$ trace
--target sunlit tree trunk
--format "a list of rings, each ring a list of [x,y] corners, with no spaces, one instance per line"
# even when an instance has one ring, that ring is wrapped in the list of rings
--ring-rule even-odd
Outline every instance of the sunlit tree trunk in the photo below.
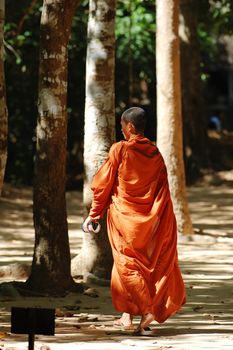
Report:
[[[156,0],[156,22],[157,26],[156,41],[156,64],[157,86],[157,144],[164,158],[167,168],[170,188],[176,217],[178,225],[178,231],[182,234],[192,234],[193,230],[188,208],[185,181],[185,176],[183,159],[182,130],[181,101],[180,72],[179,41],[178,33],[179,11],[179,0]]]
[[[5,11],[5,0],[0,0],[0,195],[1,195],[4,178],[6,164],[7,156],[7,140],[8,128],[7,115],[6,98],[5,85],[4,62],[4,32],[3,27],[4,29]]]
[[[88,215],[92,199],[92,194],[90,188],[93,176],[106,158],[110,147],[115,138],[115,100],[114,81],[115,59],[115,0],[91,0],[89,5],[88,36],[87,58],[86,65],[86,86],[85,119],[84,154],[84,166],[85,170],[84,189],[83,200],[84,198],[84,215]],[[95,235],[86,233],[83,236],[83,245],[80,254],[72,260],[72,275],[81,274],[86,279],[109,280],[112,266],[112,260],[111,249],[108,241],[106,229],[106,223],[103,219],[101,232]]]
[[[204,115],[203,105],[200,66],[200,51],[197,33],[198,17],[198,12],[201,5],[195,0],[180,0],[180,16],[179,33],[181,45],[181,66],[182,106],[183,124],[184,150],[186,169],[186,175],[190,182],[194,180],[199,176],[199,169],[204,166],[207,166],[207,148],[206,131],[207,127]]]
[[[129,19],[128,38],[129,38],[128,45],[128,76],[129,85],[128,87],[129,91],[129,95],[128,104],[130,108],[133,104],[133,97],[134,91],[133,80],[133,61],[132,42],[132,5],[130,0],[128,4],[129,15]]]
[[[66,103],[67,99],[67,48],[73,15],[77,5],[77,0],[45,0],[43,5],[41,21],[40,59],[39,78],[38,120],[37,127],[37,142],[35,166],[34,191],[34,206],[35,246],[31,274],[27,282],[28,286],[32,289],[57,294],[63,293],[73,285],[70,269],[70,254],[68,236],[66,205],[65,197],[66,167],[67,121]]]

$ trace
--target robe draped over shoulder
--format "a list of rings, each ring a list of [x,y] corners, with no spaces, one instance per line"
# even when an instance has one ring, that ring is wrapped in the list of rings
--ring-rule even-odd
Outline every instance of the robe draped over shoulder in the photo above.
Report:
[[[92,183],[93,199],[90,215],[93,220],[97,220],[103,216],[108,207],[108,233],[114,260],[111,282],[111,288],[113,304],[118,311],[125,312],[135,315],[141,315],[149,312],[153,314],[156,321],[163,322],[178,310],[185,302],[185,289],[178,263],[177,252],[177,227],[168,185],[167,173],[164,161],[157,147],[146,138],[141,135],[137,135],[128,141],[121,141],[112,145],[108,158],[95,175]]]

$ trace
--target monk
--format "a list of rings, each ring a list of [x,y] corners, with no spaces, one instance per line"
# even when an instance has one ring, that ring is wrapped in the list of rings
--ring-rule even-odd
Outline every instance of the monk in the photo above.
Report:
[[[137,107],[128,108],[122,115],[121,120],[122,131],[125,140],[113,144],[110,149],[108,158],[95,175],[92,183],[93,199],[89,215],[83,223],[83,229],[86,233],[91,222],[97,223],[107,210],[107,218],[108,234],[112,250],[114,262],[111,281],[111,290],[113,304],[117,310],[123,313],[120,319],[115,321],[115,325],[119,325],[127,329],[133,329],[133,315],[141,315],[141,320],[136,332],[141,333],[155,320],[161,323],[178,311],[185,302],[185,288],[178,264],[177,253],[177,227],[168,185],[166,166],[158,148],[148,139],[144,135],[144,131],[146,119],[144,109]]]

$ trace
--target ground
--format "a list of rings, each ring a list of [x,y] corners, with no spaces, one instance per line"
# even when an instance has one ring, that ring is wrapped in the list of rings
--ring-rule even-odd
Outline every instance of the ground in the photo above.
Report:
[[[32,195],[31,188],[16,188],[5,184],[3,195],[0,202],[0,350],[23,350],[28,348],[27,335],[18,335],[10,332],[10,316],[11,306],[47,306],[53,304],[56,308],[56,324],[54,336],[47,336],[37,335],[35,341],[35,349],[67,350],[76,349],[84,350],[139,349],[220,349],[233,349],[233,254],[233,172],[228,171],[206,177],[204,182],[188,188],[190,209],[195,230],[193,239],[180,237],[178,244],[179,259],[187,291],[187,302],[180,312],[163,324],[159,325],[153,322],[149,331],[143,336],[134,336],[131,332],[113,328],[113,321],[118,315],[112,306],[110,292],[108,287],[93,286],[83,294],[70,294],[62,299],[46,298],[23,298],[18,295],[14,288],[9,287],[8,282],[14,279],[24,280],[27,268],[18,268],[24,263],[26,267],[31,262],[34,236],[32,217]],[[82,241],[82,232],[80,228],[82,220],[82,193],[75,191],[67,192],[69,231],[71,254],[75,255],[79,251]],[[137,317],[134,324],[139,323]]]

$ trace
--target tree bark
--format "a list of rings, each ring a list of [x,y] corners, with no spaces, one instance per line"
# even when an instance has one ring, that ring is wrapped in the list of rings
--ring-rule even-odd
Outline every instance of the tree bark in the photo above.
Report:
[[[65,195],[66,173],[67,120],[66,104],[67,100],[67,47],[70,34],[72,20],[77,4],[77,0],[44,0],[41,21],[40,57],[37,138],[37,144],[35,166],[34,191],[34,206],[35,246],[31,274],[26,284],[32,289],[59,295],[70,289],[74,282],[71,276],[70,267],[70,256]]]
[[[8,126],[6,100],[5,80],[4,67],[4,33],[5,9],[5,0],[0,0],[0,195],[1,195],[4,178],[5,171],[7,158],[7,146]]]
[[[180,65],[179,48],[178,26],[179,18],[179,0],[156,0],[156,22],[157,26],[156,41],[156,65],[157,87],[157,144],[164,158],[167,167],[169,183],[174,207],[174,211],[177,219],[178,231],[182,234],[193,234],[192,224],[189,213],[187,199],[185,183],[185,176],[183,158],[182,124],[181,107]]]
[[[84,155],[84,165],[85,173],[83,201],[84,199],[84,215],[86,216],[89,212],[92,199],[92,193],[90,188],[93,176],[106,158],[110,147],[115,139],[115,98],[114,81],[115,59],[115,0],[91,0],[89,4],[88,34],[88,38],[86,72],[86,90],[85,113]],[[72,275],[80,274],[83,275],[85,280],[92,278],[97,281],[109,281],[112,267],[112,258],[111,249],[108,241],[106,225],[106,219],[101,222],[102,229],[100,233],[95,235],[93,234],[85,233],[83,237],[83,245],[80,254],[72,260]]]
[[[202,167],[207,166],[207,136],[206,132],[207,128],[204,113],[202,93],[200,65],[200,49],[197,34],[197,30],[199,5],[197,1],[193,0],[180,0],[180,19],[179,32],[181,47],[181,65],[182,105],[183,123],[184,151],[186,170],[186,175],[189,182],[194,181],[199,175],[199,169]]]

